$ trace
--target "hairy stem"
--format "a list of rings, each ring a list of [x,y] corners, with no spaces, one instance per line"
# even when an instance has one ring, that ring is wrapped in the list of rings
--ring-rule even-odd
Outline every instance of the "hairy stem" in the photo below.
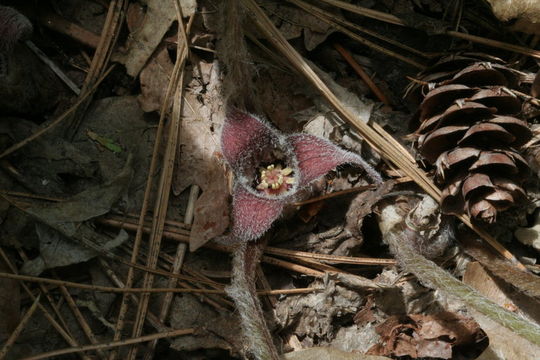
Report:
[[[248,349],[257,360],[278,360],[280,359],[265,321],[263,313],[256,291],[255,281],[256,279],[256,268],[263,250],[257,241],[241,242],[234,252],[232,270],[232,279],[231,284],[226,290],[228,294],[234,301],[240,316],[242,329],[247,343]]]
[[[511,330],[518,335],[537,345],[540,345],[540,327],[530,322],[503,308],[486,298],[471,287],[458,280],[436,264],[417,252],[411,244],[412,238],[418,235],[409,229],[398,230],[396,226],[393,231],[385,231],[384,238],[389,245],[391,250],[395,255],[397,259],[405,270],[415,275],[421,283],[433,289],[441,291],[447,295],[456,298],[464,303],[471,308],[481,313],[501,325]]]

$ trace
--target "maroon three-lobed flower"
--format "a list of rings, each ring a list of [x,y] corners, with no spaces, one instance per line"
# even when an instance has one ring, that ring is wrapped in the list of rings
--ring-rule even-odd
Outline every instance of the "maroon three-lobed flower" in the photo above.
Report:
[[[228,112],[222,131],[221,142],[222,153],[234,172],[235,178],[233,193],[233,225],[231,235],[234,241],[244,241],[255,240],[265,233],[280,215],[284,206],[294,200],[294,195],[302,188],[341,164],[350,163],[362,166],[374,183],[382,183],[382,178],[369,164],[358,155],[344,150],[325,139],[307,134],[299,134],[285,135],[272,128],[268,123],[252,115],[234,109]]]

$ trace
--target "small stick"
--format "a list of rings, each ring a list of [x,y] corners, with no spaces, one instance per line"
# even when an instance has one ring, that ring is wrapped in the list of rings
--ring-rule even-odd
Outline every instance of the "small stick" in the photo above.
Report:
[[[68,21],[62,17],[57,15],[52,12],[45,12],[38,15],[40,23],[52,30],[58,32],[71,38],[82,44],[94,49],[96,49],[99,43],[100,37],[94,33],[85,29],[77,24]]]
[[[48,278],[44,278],[24,275],[0,272],[0,278],[14,279],[15,280],[49,284],[52,285],[89,290],[98,292],[121,293],[165,293],[169,292],[174,293],[192,293],[215,294],[225,294],[226,292],[222,289],[206,289],[184,288],[120,288],[96,285],[85,284],[67,281]],[[273,294],[292,294],[310,292],[317,290],[314,288],[299,288],[295,289],[267,290],[256,291],[257,293],[262,295]]]
[[[64,286],[59,286],[60,291],[62,295],[80,326],[82,330],[88,339],[92,344],[97,344],[98,341],[83,315],[74,300],[67,288]],[[105,359],[107,357],[104,351],[99,349],[98,353],[100,358]],[[58,279],[56,272],[54,270],[54,276]]]
[[[292,205],[297,206],[301,206],[320,201],[335,197],[357,192],[365,191],[366,190],[375,188],[376,186],[372,184],[360,186],[349,189],[332,192],[327,194],[312,198],[306,200],[293,203]]]
[[[121,288],[125,287],[124,283],[122,282],[110,267],[108,263],[104,260],[100,258],[100,264],[109,278],[117,287]],[[148,323],[160,332],[168,331],[171,329],[164,325],[154,313],[149,312],[147,317]],[[129,298],[136,306],[138,303],[138,299],[134,293],[129,294]]]
[[[4,359],[4,358],[21,333],[25,329],[26,324],[33,314],[37,308],[40,300],[41,294],[39,294],[35,299],[32,305],[28,310],[18,325],[6,341],[3,346],[0,350],[0,360]]]
[[[184,220],[187,224],[191,224],[194,214],[195,202],[199,193],[199,187],[196,185],[192,185],[191,188],[185,215]],[[187,247],[185,243],[178,243],[175,256],[170,269],[171,273],[180,273],[184,260]],[[172,303],[174,294],[171,292],[166,293],[162,301],[159,317],[160,321],[164,322],[169,314],[170,307]],[[146,360],[151,360],[154,356],[155,349],[159,340],[153,340],[149,345],[144,358]],[[174,278],[170,278],[167,284],[169,288],[174,288],[177,286],[178,280]],[[179,86],[182,86],[182,77]]]
[[[23,360],[34,360],[43,359],[66,354],[82,352],[92,350],[105,349],[140,343],[158,339],[194,334],[196,330],[193,328],[188,329],[182,329],[142,336],[140,337],[123,340],[92,345],[74,347],[56,350],[40,354],[24,358]]]
[[[43,283],[39,283],[38,286],[41,292],[45,296],[58,320],[67,334],[72,338],[74,337],[69,328],[60,310],[61,308],[63,298],[58,299],[58,302],[56,302],[51,293]],[[30,261],[23,248],[17,250],[19,255],[23,261]],[[90,358],[88,356],[84,355],[85,360]],[[12,270],[15,275],[16,272]]]
[[[445,34],[454,37],[463,39],[488,46],[493,47],[526,55],[531,56],[536,58],[540,58],[540,51],[535,50],[528,48],[507,43],[477,36],[463,33],[456,31],[446,31]],[[319,0],[326,3],[357,14],[385,22],[401,26],[409,27],[404,21],[394,15],[378,11],[337,0]]]
[[[28,48],[44,63],[57,75],[59,79],[63,81],[76,95],[79,95],[81,91],[79,87],[54,63],[51,59],[32,42],[28,40],[25,43]]]
[[[59,323],[58,323],[47,309],[47,308],[38,302],[38,308],[41,310],[45,317],[50,323],[58,332],[67,343],[72,346],[78,346],[78,344],[69,333],[65,331]],[[1,247],[0,248],[0,256],[12,272],[16,274],[16,268],[9,260],[9,259]],[[21,285],[30,298],[35,301],[36,298],[32,292],[25,283],[21,283]],[[87,359],[89,357],[82,355],[83,358]]]
[[[335,43],[334,47],[354,70],[357,74],[366,84],[371,90],[378,99],[385,104],[391,106],[391,103],[389,99],[373,81],[358,62],[356,61],[346,49],[339,44]]]
[[[341,263],[361,265],[369,265],[390,266],[395,265],[395,260],[391,259],[367,258],[340,256],[323,254],[319,254],[279,248],[266,246],[264,250],[265,253],[282,256],[294,259],[299,258],[308,258],[326,261],[336,263]],[[263,257],[263,261],[294,271],[301,269],[299,272],[313,276],[319,276],[320,272],[316,271],[314,272],[319,275],[313,275],[313,269],[305,270],[306,268],[299,265],[293,267],[294,264],[269,257]],[[99,222],[105,225],[121,228],[132,231],[136,230],[136,224],[107,219],[100,219]],[[188,236],[167,230],[162,233],[164,237],[175,241],[188,242],[189,238]],[[231,248],[225,245],[212,243],[206,243],[203,247],[224,252],[231,252]],[[142,228],[146,234],[149,230],[148,227]]]

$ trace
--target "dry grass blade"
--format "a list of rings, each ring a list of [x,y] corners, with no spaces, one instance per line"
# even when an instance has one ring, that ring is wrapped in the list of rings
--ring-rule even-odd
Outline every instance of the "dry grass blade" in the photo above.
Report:
[[[179,32],[178,48],[177,53],[178,57],[171,75],[171,80],[168,85],[166,95],[160,110],[160,117],[150,165],[144,195],[142,206],[138,221],[131,259],[131,263],[136,263],[138,257],[141,244],[146,215],[148,211],[149,202],[152,194],[153,176],[156,172],[164,129],[165,117],[168,112],[170,105],[170,100],[178,82],[182,62],[180,58],[186,43],[182,41],[182,32]],[[121,304],[115,330],[114,340],[120,339],[122,330],[125,323],[125,317],[128,306],[128,297],[124,294]],[[132,287],[134,280],[134,269],[130,266],[125,283],[125,287]],[[194,17],[192,16],[188,22],[187,31],[189,33]],[[112,360],[116,358],[116,352],[112,352],[108,360]],[[184,56],[187,57],[187,48]]]
[[[34,360],[50,358],[61,355],[84,352],[86,351],[113,348],[126,345],[137,344],[150,341],[156,339],[168,338],[193,334],[196,330],[192,328],[190,329],[182,329],[142,336],[137,338],[133,338],[125,340],[92,345],[74,347],[52,351],[33,356],[27,357],[21,360]]]
[[[167,212],[179,136],[181,121],[181,110],[183,95],[183,89],[184,69],[189,54],[188,37],[184,25],[183,17],[180,2],[175,0],[175,4],[179,26],[179,36],[177,52],[177,57],[175,67],[177,75],[171,78],[172,87],[175,91],[173,107],[168,134],[168,140],[162,164],[162,171],[157,192],[158,195],[155,204],[152,225],[149,242],[149,252],[147,258],[147,267],[154,268],[157,266],[166,216]],[[150,297],[147,292],[141,296],[132,333],[133,337],[141,336],[148,308]],[[143,281],[143,287],[148,288],[152,287],[154,277],[149,273],[145,273]],[[127,358],[132,360],[136,359],[137,347],[132,347]]]
[[[319,254],[279,248],[273,247],[265,247],[265,253],[286,257],[288,258],[313,259],[321,261],[325,261],[336,264],[337,263],[361,265],[374,265],[391,266],[396,264],[396,260],[392,259],[364,258],[323,254]]]
[[[295,68],[304,75],[309,82],[322,94],[335,110],[340,117],[350,123],[368,143],[382,155],[393,163],[416,182],[424,191],[439,202],[441,198],[441,192],[438,188],[415,163],[406,149],[394,141],[389,141],[392,137],[381,128],[379,133],[361,119],[357,118],[349,111],[316,74],[302,57],[287,41],[254,0],[240,0],[251,14],[251,18],[279,52],[288,59]],[[468,217],[463,215],[459,218],[480,235],[485,240],[504,256],[525,271],[526,269],[516,258],[493,238],[483,230],[473,225]]]
[[[362,44],[375,50],[392,57],[414,66],[420,69],[424,69],[425,66],[400,54],[385,48],[366,39],[351,31],[336,22],[340,20],[329,13],[300,0],[286,0],[303,9],[307,12],[327,23],[336,29]]]
[[[38,307],[45,317],[54,328],[70,346],[78,346],[78,343],[73,338],[54,318],[45,306],[38,302]],[[16,274],[17,270],[15,266],[9,261],[9,259],[1,247],[0,248],[0,256],[5,263],[13,274],[9,274],[11,275]],[[32,301],[36,301],[36,297],[30,289],[25,283],[21,283],[22,287]],[[83,357],[87,358],[86,356]]]
[[[195,202],[199,193],[199,189],[197,185],[193,185],[190,190],[190,194],[184,219],[187,224],[192,224]],[[176,252],[170,271],[174,273],[180,273],[181,268],[182,268],[187,247],[185,243],[179,243],[177,246]],[[166,293],[162,301],[159,316],[159,320],[163,322],[165,321],[169,313],[170,307],[172,303],[174,294],[172,293]],[[157,340],[153,340],[149,346],[149,348],[144,357],[145,360],[151,360],[154,356],[155,349],[157,345]],[[176,288],[178,281],[174,277],[168,280],[168,288]]]
[[[390,266],[395,264],[395,260],[391,259],[365,258],[351,257],[312,253],[272,247],[266,246],[264,252],[298,260],[307,258],[331,262],[336,264],[341,263],[361,265]],[[135,231],[137,226],[133,223],[106,219],[102,219],[100,222],[106,225],[131,231]],[[179,233],[172,229],[166,229],[163,234],[165,238],[186,243],[189,242],[189,236]],[[208,242],[203,247],[224,252],[231,252],[232,248],[229,246]],[[151,230],[146,226],[143,231],[147,233]],[[167,275],[172,273],[164,272]],[[200,283],[205,283],[201,279]],[[291,269],[288,266],[284,268]],[[276,263],[272,260],[272,264]],[[142,270],[146,270],[144,267]]]
[[[39,283],[38,286],[42,294],[44,295],[48,302],[50,307],[53,311],[61,325],[62,325],[66,332],[71,338],[75,338],[69,328],[64,316],[60,310],[60,307],[51,293],[44,283]],[[23,261],[30,261],[24,249],[20,248],[18,251],[19,255]],[[84,357],[90,359],[85,354]]]
[[[92,344],[97,344],[98,341],[93,332],[91,328],[85,319],[84,316],[78,307],[75,301],[66,286],[60,286],[59,288],[61,293],[72,313],[75,318],[79,324],[80,327],[87,338]],[[101,359],[106,359],[107,354],[99,349],[98,354]],[[56,272],[53,272],[57,280],[58,278]]]
[[[538,58],[540,58],[540,51],[535,50],[528,48],[499,41],[473,35],[463,33],[456,31],[446,31],[445,34],[454,37],[459,38],[480,44],[513,52]],[[393,15],[363,7],[337,0],[318,0],[323,2],[354,13],[360,15],[393,24],[403,26],[408,26],[404,21]]]
[[[70,125],[71,136],[75,135],[82,120],[85,112],[90,103],[91,97],[93,93],[92,89],[94,84],[103,74],[113,52],[115,43],[119,36],[125,13],[127,12],[128,0],[112,0],[108,8],[107,14],[98,45],[91,62],[90,68],[87,74],[81,91],[81,95],[90,95],[81,105],[73,115]]]
[[[0,272],[0,278],[12,279],[21,281],[25,281],[46,284],[54,286],[65,287],[87,290],[95,292],[120,293],[191,293],[214,294],[226,294],[224,288],[218,289],[179,288],[127,288],[123,287],[121,288],[96,285],[85,284],[61,280],[23,275]],[[298,288],[294,289],[290,289],[262,290],[257,292],[262,295],[273,294],[293,294],[311,292],[315,290],[314,288]]]
[[[37,308],[40,300],[41,294],[39,294],[35,299],[33,303],[10,336],[6,341],[0,350],[0,360],[4,359],[10,348],[14,344],[18,337],[24,329],[27,323],[30,319]]]
[[[373,93],[379,100],[385,104],[390,106],[391,104],[389,99],[373,81],[369,76],[364,70],[363,68],[352,56],[344,47],[336,43],[334,47],[341,55],[370,89]]]

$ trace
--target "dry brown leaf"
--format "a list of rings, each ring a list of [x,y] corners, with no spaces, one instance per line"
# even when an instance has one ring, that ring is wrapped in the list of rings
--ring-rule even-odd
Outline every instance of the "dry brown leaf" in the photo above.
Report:
[[[540,23],[540,2],[537,0],[488,0],[495,15],[502,21],[507,21],[515,18],[528,20],[533,23]]]
[[[307,50],[311,51],[326,39],[329,35],[335,31],[332,27],[325,22],[321,21],[316,17],[307,13],[301,9],[277,2],[273,1],[265,1],[262,5],[269,13],[273,21],[280,30],[286,39],[294,39],[304,35],[304,44]]]
[[[192,91],[186,92],[180,140],[180,155],[173,187],[174,193],[178,195],[192,184],[198,185],[202,190],[202,195],[196,200],[194,216],[190,239],[190,249],[194,251],[209,240],[223,233],[229,224],[229,197],[228,184],[224,162],[221,155],[219,133],[225,116],[223,103],[220,90],[221,82],[217,63],[211,64],[200,62],[199,67],[202,73],[202,79],[194,79],[189,85]]]
[[[131,76],[136,77],[159,45],[163,37],[173,22],[176,18],[176,12],[174,2],[170,1],[152,0],[146,0],[142,1],[145,6],[146,12],[140,26],[131,32],[127,46],[127,51],[123,59],[127,72]],[[191,16],[194,12],[196,8],[196,0],[181,0],[180,2],[184,16]],[[142,16],[139,13],[138,17]]]
[[[473,344],[479,336],[480,328],[474,320],[465,318],[450,312],[442,312],[431,315],[424,315],[418,314],[401,317],[393,316],[376,328],[384,341],[370,349],[369,353],[378,355],[393,356],[431,357],[448,359],[452,358],[452,347],[456,345]]]
[[[322,347],[317,348],[313,348],[296,351],[283,355],[282,360],[309,360],[313,359],[324,360],[380,360],[389,359],[389,358],[380,356],[359,354],[355,353],[347,352],[334,348]]]
[[[140,78],[141,94],[137,97],[143,111],[148,112],[156,111],[160,109],[165,98],[167,88],[174,65],[171,60],[166,47],[162,47],[151,57],[148,63],[140,73]]]

